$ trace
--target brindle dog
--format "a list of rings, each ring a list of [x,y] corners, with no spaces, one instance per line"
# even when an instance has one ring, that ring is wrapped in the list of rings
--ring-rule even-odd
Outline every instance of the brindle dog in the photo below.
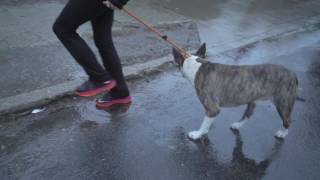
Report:
[[[205,110],[206,115],[199,130],[188,133],[189,138],[195,140],[200,138],[209,132],[210,127],[214,119],[219,113],[220,107],[232,107],[247,104],[247,108],[241,119],[237,122],[231,125],[231,129],[238,130],[254,112],[255,105],[255,101],[262,100],[271,100],[275,106],[283,122],[283,127],[274,135],[279,138],[283,138],[288,134],[288,130],[291,121],[290,117],[297,95],[298,82],[297,77],[293,72],[282,66],[270,64],[252,65],[227,65],[205,61],[206,46],[203,44],[195,55],[185,59],[179,52],[173,49],[173,54],[175,61],[182,70],[183,74],[189,79],[194,86],[196,90],[197,95]]]

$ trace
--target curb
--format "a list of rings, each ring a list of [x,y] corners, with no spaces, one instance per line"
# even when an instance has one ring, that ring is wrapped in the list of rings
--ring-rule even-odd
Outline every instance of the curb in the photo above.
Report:
[[[73,80],[67,82],[52,86],[32,91],[33,92],[23,93],[18,95],[0,99],[0,115],[4,115],[9,114],[22,112],[37,107],[45,106],[47,104],[59,98],[67,96],[72,96],[75,88],[85,81],[82,79],[77,79]],[[123,67],[123,69],[126,80],[131,80],[136,79],[155,73],[163,71],[159,69],[172,67],[173,63],[173,57],[168,55],[161,58],[156,59],[143,63],[136,64],[129,66]]]
[[[73,95],[74,89],[78,86],[84,81],[83,77],[79,77],[79,78],[63,82],[59,84],[54,84],[51,86],[39,89],[33,90],[31,92],[27,92],[6,97],[0,98],[0,116],[10,114],[23,112],[31,109],[32,108],[41,107],[59,98]],[[123,66],[124,75],[127,80],[135,79],[147,75],[151,73],[159,72],[159,68],[169,63],[172,58],[166,54],[170,52],[163,52],[161,56],[156,56],[150,60],[142,62],[143,58],[141,57],[142,60],[133,64],[130,64]],[[196,30],[197,24],[190,20],[177,20],[175,21],[158,23],[151,25],[158,29],[167,30],[165,29],[175,28],[177,29],[181,27],[188,26],[192,27]],[[116,27],[112,30],[115,37],[125,34],[135,32],[132,30],[145,31],[149,31],[138,24],[131,22],[125,22]],[[92,31],[87,32],[79,32],[84,38],[88,38],[92,39],[93,37]],[[197,47],[200,40],[198,35],[197,45],[194,45],[193,48]],[[187,49],[192,49],[192,47],[184,47]]]
[[[299,26],[297,25],[293,25],[293,27],[290,27],[283,31],[278,31],[274,30],[267,33],[257,34],[253,36],[239,39],[234,42],[226,42],[222,43],[217,46],[215,45],[208,47],[208,49],[214,49],[214,52],[211,52],[212,55],[217,55],[222,53],[226,51],[227,50],[231,50],[246,46],[249,46],[253,44],[258,43],[262,41],[271,41],[280,37],[290,36],[295,34],[302,33],[315,30],[320,29],[320,15],[309,19],[308,21],[303,24]],[[286,24],[284,23],[280,25],[284,26]]]

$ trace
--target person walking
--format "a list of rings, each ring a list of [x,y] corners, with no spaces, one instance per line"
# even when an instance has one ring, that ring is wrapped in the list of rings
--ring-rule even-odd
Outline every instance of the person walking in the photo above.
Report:
[[[114,10],[121,9],[129,0],[110,0],[106,1],[100,0],[69,0],[65,7],[57,18],[53,25],[53,30],[58,38],[73,57],[82,67],[89,77],[87,81],[85,82],[75,90],[76,94],[83,97],[89,97],[97,95],[97,94],[106,93],[102,98],[97,100],[96,104],[98,108],[109,108],[117,104],[126,104],[131,103],[132,100],[124,77],[120,60],[113,43],[112,36],[112,26],[114,18]],[[78,27],[88,21],[90,21],[92,26],[94,41],[103,62],[103,67],[98,61],[95,55],[84,40],[79,35],[76,31]]]

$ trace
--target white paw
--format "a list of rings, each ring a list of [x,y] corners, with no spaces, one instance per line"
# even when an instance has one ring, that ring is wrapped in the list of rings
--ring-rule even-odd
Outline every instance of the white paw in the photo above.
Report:
[[[241,126],[242,128],[243,122],[236,122],[230,125],[232,126],[230,128],[233,130],[239,130],[240,128]]]
[[[285,138],[288,134],[288,129],[281,128],[283,129],[278,130],[275,135],[276,137],[281,139]]]
[[[202,133],[199,131],[191,131],[193,132],[189,132],[188,137],[193,140],[197,140],[202,137],[203,133]]]

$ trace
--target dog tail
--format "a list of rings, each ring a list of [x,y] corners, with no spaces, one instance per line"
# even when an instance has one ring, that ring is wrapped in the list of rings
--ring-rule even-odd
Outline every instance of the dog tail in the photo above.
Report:
[[[296,99],[297,101],[306,102],[306,99],[301,97],[298,95],[297,95]],[[298,83],[299,84],[297,76],[295,76],[295,79],[297,87],[298,87]]]
[[[306,102],[306,99],[298,96],[296,98],[297,101]]]

